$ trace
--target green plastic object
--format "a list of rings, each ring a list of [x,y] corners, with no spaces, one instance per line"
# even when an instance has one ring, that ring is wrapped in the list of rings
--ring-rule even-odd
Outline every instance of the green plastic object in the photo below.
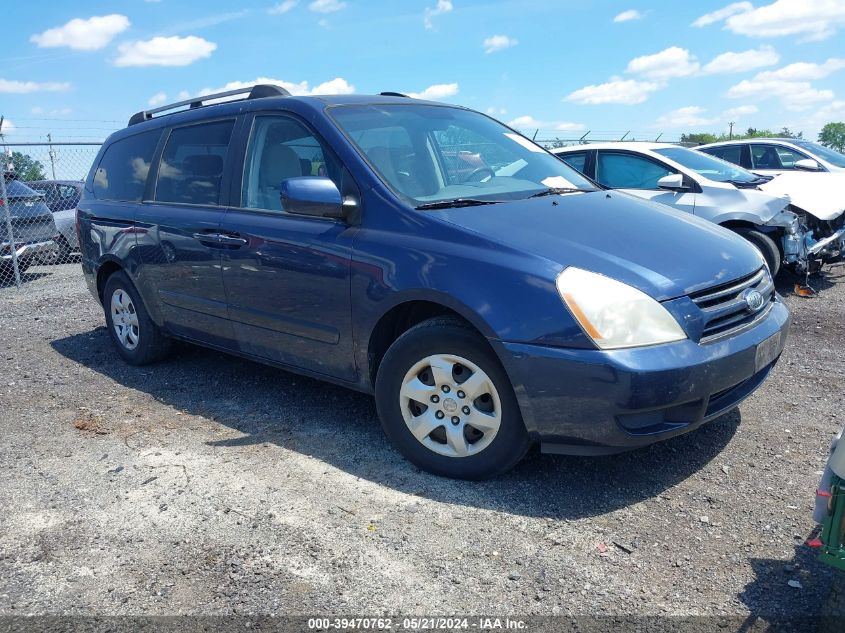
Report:
[[[832,477],[830,491],[831,495],[828,499],[828,514],[821,524],[822,529],[820,537],[822,544],[819,555],[820,560],[845,572],[845,480],[834,473]]]

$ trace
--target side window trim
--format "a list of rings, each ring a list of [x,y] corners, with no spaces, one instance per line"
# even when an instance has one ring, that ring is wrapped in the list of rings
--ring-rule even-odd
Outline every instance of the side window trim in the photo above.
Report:
[[[231,182],[231,172],[233,164],[233,149],[236,145],[236,140],[242,117],[232,115],[228,115],[181,124],[168,126],[164,131],[154,154],[153,162],[147,182],[148,188],[144,199],[145,203],[181,206],[199,208],[209,207],[207,204],[170,201],[160,201],[156,199],[156,194],[160,164],[165,150],[173,132],[197,126],[231,121],[233,125],[223,167],[219,196],[215,208],[225,208],[229,200],[229,189]]]

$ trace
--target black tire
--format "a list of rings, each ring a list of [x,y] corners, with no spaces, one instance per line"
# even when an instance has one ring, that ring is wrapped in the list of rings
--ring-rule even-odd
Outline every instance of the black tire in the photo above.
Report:
[[[525,428],[514,392],[507,374],[487,342],[471,328],[457,319],[440,317],[424,321],[405,332],[389,348],[378,369],[375,388],[377,409],[384,432],[396,448],[410,461],[422,469],[435,474],[454,478],[475,480],[492,477],[507,471],[522,459],[531,443]],[[417,363],[434,354],[453,355],[469,361],[485,373],[495,388],[501,409],[499,427],[487,445],[476,453],[461,457],[442,455],[429,448],[414,436],[403,416],[400,394],[405,376]],[[444,437],[448,427],[448,418],[443,425],[430,433],[424,440],[432,442],[438,439],[437,433]],[[469,434],[478,436],[478,432],[472,428],[464,429],[463,422],[460,428],[464,438]],[[459,393],[461,380],[456,380],[455,399]],[[465,368],[457,364],[455,371],[463,373]],[[478,400],[463,403],[476,405]],[[443,407],[449,398],[444,396]]]
[[[738,228],[734,231],[754,245],[762,254],[769,268],[772,278],[776,277],[780,270],[782,261],[782,257],[780,249],[773,239],[766,234],[755,229],[743,228]]]
[[[119,271],[112,274],[106,281],[103,296],[104,313],[108,331],[117,351],[126,362],[133,365],[142,365],[151,363],[161,360],[167,356],[171,347],[171,339],[165,336],[160,329],[151,319],[136,289],[124,272]],[[132,313],[137,317],[137,341],[134,347],[130,348],[120,340],[114,324],[111,307],[113,298],[119,291],[128,295],[131,300]]]
[[[830,592],[826,600],[820,609],[818,633],[842,633],[845,629],[845,573],[836,569]]]

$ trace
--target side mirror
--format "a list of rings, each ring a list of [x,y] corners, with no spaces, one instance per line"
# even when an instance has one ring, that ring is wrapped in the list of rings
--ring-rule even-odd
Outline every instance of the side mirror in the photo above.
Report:
[[[340,218],[346,217],[347,213],[340,191],[333,181],[326,177],[305,176],[289,178],[282,181],[280,187],[281,208],[287,213],[319,217]]]
[[[673,191],[684,191],[690,188],[685,182],[683,174],[677,173],[679,174],[670,174],[660,178],[657,182],[658,188]]]
[[[796,170],[807,171],[821,171],[821,166],[816,160],[807,158],[795,161],[793,166]]]

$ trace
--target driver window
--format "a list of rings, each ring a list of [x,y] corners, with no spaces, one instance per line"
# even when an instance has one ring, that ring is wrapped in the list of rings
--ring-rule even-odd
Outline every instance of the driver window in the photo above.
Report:
[[[255,117],[245,160],[241,207],[282,212],[280,190],[282,181],[289,178],[314,176],[330,178],[341,188],[341,170],[338,161],[308,129],[296,120],[286,117]]]
[[[596,168],[596,180],[603,185],[615,189],[659,189],[657,181],[664,176],[677,173],[652,160],[631,154],[600,152],[597,157]]]
[[[808,158],[804,155],[787,147],[780,146],[776,146],[776,150],[782,166],[785,169],[794,169],[794,162]]]

